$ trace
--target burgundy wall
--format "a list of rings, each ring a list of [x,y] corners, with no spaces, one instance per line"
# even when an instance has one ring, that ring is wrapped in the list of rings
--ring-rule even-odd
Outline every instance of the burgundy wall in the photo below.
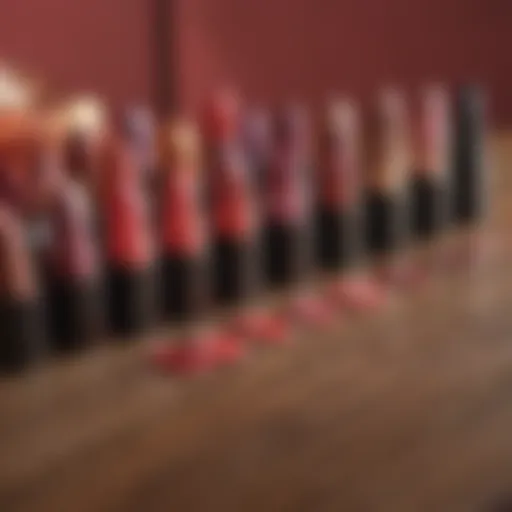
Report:
[[[379,85],[392,82],[413,88],[428,80],[442,80],[450,83],[471,77],[485,83],[492,93],[495,117],[501,123],[512,122],[512,59],[509,52],[512,47],[512,0],[167,0],[174,3],[174,50],[178,59],[174,75],[180,100],[193,105],[214,85],[230,77],[253,99],[272,100],[294,93],[309,101],[319,101],[327,91],[345,91],[367,100]],[[0,0],[0,56],[34,69],[64,88],[75,90],[92,89],[120,102],[149,99],[153,93],[151,43],[151,0]]]
[[[181,12],[181,96],[188,103],[195,103],[211,85],[231,78],[253,99],[273,100],[288,94],[296,94],[314,102],[331,90],[346,91],[364,99],[368,99],[379,85],[397,83],[412,89],[427,81],[441,80],[451,84],[466,79],[476,79],[487,85],[492,95],[494,118],[502,124],[512,121],[512,58],[510,53],[512,46],[512,1],[507,0],[185,0],[179,0]]]
[[[92,90],[104,95],[113,100],[123,102],[149,99],[151,92],[149,46],[150,25],[148,0],[0,0],[0,58],[15,62],[46,77],[60,88],[73,91]]]

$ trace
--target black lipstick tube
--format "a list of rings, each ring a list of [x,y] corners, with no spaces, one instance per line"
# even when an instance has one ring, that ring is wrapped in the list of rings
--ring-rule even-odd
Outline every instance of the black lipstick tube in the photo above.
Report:
[[[461,225],[472,224],[483,216],[486,204],[487,186],[484,164],[485,152],[485,101],[483,93],[477,86],[467,85],[460,88],[456,94],[454,108],[454,148],[452,186],[453,186],[452,197],[453,202],[452,210],[455,223]]]
[[[45,327],[42,312],[42,305],[35,275],[36,271],[32,256],[29,251],[23,227],[19,219],[11,212],[1,209],[0,214],[0,363],[1,372],[9,373],[21,370],[40,358],[46,351]]]

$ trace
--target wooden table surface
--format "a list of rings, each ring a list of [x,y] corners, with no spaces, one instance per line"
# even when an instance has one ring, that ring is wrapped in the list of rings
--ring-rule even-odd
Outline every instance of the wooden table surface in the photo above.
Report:
[[[238,367],[185,382],[151,372],[146,360],[147,346],[141,343],[128,347],[102,347],[71,360],[53,362],[27,375],[0,382],[0,511],[185,511],[338,511],[445,512],[493,510],[493,504],[512,495],[512,237],[509,233],[512,210],[512,179],[507,167],[512,164],[512,137],[503,135],[495,139],[493,209],[480,234],[480,247],[472,263],[434,269],[429,282],[416,291],[397,292],[386,308],[376,314],[344,318],[330,333],[305,335],[291,349],[260,350]],[[440,254],[449,244],[462,243],[463,235],[454,233],[423,254]]]

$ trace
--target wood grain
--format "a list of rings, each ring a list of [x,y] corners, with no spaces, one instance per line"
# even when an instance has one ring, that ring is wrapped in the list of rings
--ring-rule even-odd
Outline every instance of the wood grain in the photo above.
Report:
[[[512,137],[503,134],[495,142],[494,206],[478,237],[479,250],[469,263],[448,267],[438,262],[450,247],[467,244],[467,233],[451,233],[432,246],[407,253],[411,261],[429,261],[432,276],[421,289],[395,292],[387,308],[371,316],[345,316],[330,333],[303,335],[292,349],[254,352],[240,367],[187,381],[153,374],[146,360],[147,344],[142,342],[130,347],[100,347],[73,360],[53,361],[27,375],[0,382],[0,511],[330,511],[490,511],[494,502],[512,495],[512,266],[511,203],[512,179],[507,167],[512,165]]]

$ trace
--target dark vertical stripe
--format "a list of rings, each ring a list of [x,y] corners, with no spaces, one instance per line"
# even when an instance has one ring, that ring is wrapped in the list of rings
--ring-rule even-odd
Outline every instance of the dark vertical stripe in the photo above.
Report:
[[[175,91],[172,77],[175,66],[174,35],[173,31],[174,25],[174,6],[175,0],[153,0],[153,13],[152,32],[153,36],[154,96],[154,107],[158,117],[162,118],[168,115],[170,111],[174,106],[175,98]]]

